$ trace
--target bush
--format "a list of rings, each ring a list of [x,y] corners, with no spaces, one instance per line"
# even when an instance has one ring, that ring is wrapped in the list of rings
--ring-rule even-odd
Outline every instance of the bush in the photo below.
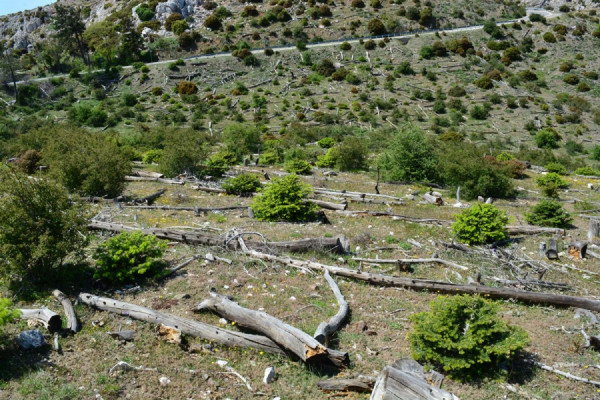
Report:
[[[170,13],[165,20],[164,26],[167,31],[171,31],[172,30],[172,26],[175,21],[183,20],[183,16],[179,13]]]
[[[312,187],[299,179],[297,175],[292,174],[284,177],[275,179],[263,189],[261,193],[254,198],[251,206],[257,219],[267,221],[281,221],[298,222],[314,220],[316,216],[316,212],[318,208],[314,203],[307,201],[308,197],[312,192]]]
[[[448,90],[448,95],[452,97],[462,97],[466,95],[466,91],[463,86],[457,85],[455,85]]]
[[[576,74],[572,73],[568,73],[570,74],[565,75],[563,79],[564,82],[570,85],[575,85],[579,83],[579,78]]]
[[[296,174],[307,175],[311,174],[312,168],[310,164],[306,160],[296,159],[295,160],[291,160],[284,165],[284,170],[287,172]]]
[[[158,163],[163,152],[159,149],[153,149],[144,153],[142,160],[144,163],[149,164]]]
[[[221,20],[216,16],[212,13],[204,22],[204,26],[214,31],[220,30],[222,26]]]
[[[545,196],[554,198],[558,197],[558,189],[569,187],[567,183],[558,173],[551,172],[544,175],[542,175],[536,178],[536,183],[540,188]]]
[[[42,159],[42,154],[35,150],[31,149],[28,150],[17,159],[14,164],[18,168],[22,171],[28,174],[34,174],[37,170],[39,168],[40,162]]]
[[[534,140],[538,148],[551,149],[559,148],[558,144],[558,140],[561,138],[555,130],[550,128],[546,128],[539,131],[535,134]]]
[[[260,188],[262,187],[260,180],[256,175],[246,174],[241,174],[237,176],[232,178],[228,178],[222,185],[223,189],[225,189],[228,194],[243,196],[248,196],[256,192]]]
[[[164,251],[167,247],[166,243],[157,239],[154,235],[145,235],[140,232],[123,232],[111,238],[100,244],[93,255],[98,267],[94,274],[95,278],[118,284],[136,282],[142,279],[158,277],[166,267],[167,263],[161,259]]]
[[[530,342],[527,334],[522,328],[509,326],[497,314],[499,308],[496,303],[477,296],[462,295],[448,297],[440,296],[429,304],[431,310],[410,316],[415,326],[409,337],[414,359],[424,361],[441,368],[455,380],[473,380],[498,373],[502,362],[509,361]]]
[[[73,262],[83,260],[83,251],[88,238],[80,233],[86,231],[88,220],[87,210],[79,203],[73,202],[63,187],[49,180],[40,178],[31,179],[25,174],[0,166],[0,186],[3,194],[0,198],[0,275],[7,280],[13,279],[18,284],[36,285],[42,283],[49,283],[63,271],[64,261],[70,256]]]
[[[386,30],[384,25],[382,21],[376,18],[374,18],[369,21],[367,25],[367,28],[371,34],[372,35],[382,35],[386,33]]]
[[[400,130],[395,133],[387,149],[380,158],[378,163],[381,169],[383,178],[387,180],[405,182],[428,182],[437,180],[437,172],[438,159],[433,146],[427,139],[422,131],[416,128],[409,127]]]
[[[199,162],[206,157],[205,140],[203,135],[190,129],[170,129],[165,136],[165,143],[162,155],[159,160],[159,170],[168,177],[174,177],[182,173],[186,173],[195,174],[199,168]]]
[[[163,89],[160,87],[153,87],[151,90],[152,95],[155,96],[161,96],[163,93]]]
[[[330,137],[325,137],[320,140],[316,143],[322,148],[326,148],[328,149],[334,146],[336,143],[335,139],[334,139]],[[599,149],[599,153],[600,155],[600,151]],[[600,150],[600,145],[599,148]]]
[[[207,161],[203,171],[204,175],[215,177],[221,177],[229,168],[229,166],[234,165],[237,161],[235,154],[227,151],[222,151],[224,152],[219,152],[210,157],[211,158]]]
[[[394,70],[395,75],[414,75],[415,73],[410,64],[408,61],[404,61],[399,64],[399,66]]]
[[[49,135],[48,141],[42,149],[43,161],[49,168],[49,174],[71,191],[90,196],[107,196],[112,198],[121,194],[125,185],[125,178],[131,171],[130,161],[110,137],[100,133],[93,133],[71,128],[56,127],[50,130],[38,131]]]
[[[237,123],[226,126],[222,134],[222,138],[227,150],[235,154],[239,161],[245,154],[255,153],[259,151],[262,143],[261,140],[261,134],[258,128],[252,124]]]
[[[483,76],[473,82],[475,85],[480,88],[485,90],[493,88],[493,83],[489,76]]]
[[[127,107],[131,107],[136,105],[137,103],[137,97],[135,94],[131,93],[126,93],[122,95],[122,104]]]
[[[581,168],[577,168],[574,172],[574,174],[578,175],[591,176],[600,176],[600,171],[594,169],[590,167],[579,167]]]
[[[140,20],[144,22],[152,20],[154,17],[154,11],[146,7],[145,8],[143,4],[136,9],[136,13],[140,19]]]
[[[10,322],[18,318],[20,314],[20,311],[12,308],[12,303],[10,299],[0,297],[0,326]]]
[[[347,51],[351,50],[352,48],[351,44],[347,42],[343,42],[340,46],[340,50]]]
[[[177,20],[179,21],[174,21],[172,24],[172,32],[179,36],[183,34],[189,27],[186,21],[184,20]]]
[[[552,200],[543,200],[531,208],[530,212],[524,214],[526,221],[530,224],[540,226],[554,227],[561,228],[566,228],[574,220],[558,201]]]
[[[336,69],[332,61],[328,59],[322,59],[316,66],[316,72],[323,76],[328,77],[332,75],[336,70]]]
[[[549,172],[551,172],[556,173],[560,175],[566,175],[567,173],[567,169],[561,164],[557,162],[551,162],[547,164],[543,167]]]
[[[433,58],[435,54],[432,47],[427,45],[424,46],[420,48],[419,55],[424,59],[429,59]]]
[[[183,82],[179,82],[176,86],[176,91],[181,95],[189,95],[197,93],[197,87],[195,83],[188,81],[181,81]]]
[[[498,209],[494,206],[490,204],[485,204],[477,203],[456,216],[456,222],[452,224],[452,230],[457,236],[459,240],[470,245],[475,244],[482,244],[499,241],[505,239],[507,235],[505,229],[508,219],[504,211]]]
[[[475,119],[478,120],[484,120],[488,118],[489,114],[489,112],[487,108],[477,105],[475,105],[470,111],[470,116]]]
[[[556,43],[556,39],[555,35],[551,32],[545,32],[542,37],[545,42],[552,43]]]

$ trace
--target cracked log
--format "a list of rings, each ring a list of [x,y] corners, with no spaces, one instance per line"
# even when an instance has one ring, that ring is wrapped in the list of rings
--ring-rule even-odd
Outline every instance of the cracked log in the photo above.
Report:
[[[460,400],[456,396],[442,389],[432,386],[424,379],[415,375],[410,372],[401,370],[390,366],[386,366],[377,379],[369,400],[385,400],[400,399],[423,400]]]
[[[24,320],[31,320],[41,324],[48,329],[48,331],[52,333],[56,332],[60,330],[62,326],[62,319],[60,315],[52,311],[45,307],[38,309],[19,309],[20,313],[20,318]]]
[[[73,333],[77,333],[80,329],[80,325],[76,315],[75,311],[71,302],[67,296],[62,292],[57,289],[52,292],[55,299],[59,301],[62,305],[67,319],[67,329],[73,332]]]
[[[227,330],[197,321],[191,320],[176,316],[156,311],[145,307],[123,302],[109,298],[101,297],[86,293],[82,293],[77,297],[82,303],[100,310],[114,313],[135,319],[159,325],[163,325],[173,327],[180,330],[182,333],[212,341],[218,344],[226,345],[232,347],[246,347],[264,351],[276,354],[285,354],[283,350],[274,342],[270,339],[260,335],[256,335]]]
[[[335,275],[365,281],[377,285],[395,287],[399,287],[416,290],[453,294],[480,294],[499,299],[512,299],[535,304],[544,304],[562,307],[575,307],[600,312],[600,301],[581,297],[542,292],[533,292],[510,288],[502,288],[479,285],[464,285],[421,279],[405,278],[353,270],[336,266],[325,265],[316,262],[293,259],[285,257],[262,253],[254,250],[247,250],[246,254],[253,257],[269,261],[274,261],[297,268],[324,272],[326,270]]]
[[[149,206],[153,204],[152,203],[166,192],[166,189],[162,188],[163,189],[160,189],[156,192],[142,198],[135,199],[134,198],[133,203],[138,204],[145,204]]]
[[[199,245],[214,246],[225,246],[226,242],[223,237],[202,233],[171,229],[150,228],[142,229],[121,224],[96,221],[91,221],[88,225],[88,229],[103,230],[114,232],[126,232],[140,231],[145,234],[151,234],[161,239]],[[283,250],[298,252],[313,250],[323,251],[338,254],[345,254],[349,252],[350,246],[350,242],[345,235],[340,235],[332,238],[323,237],[317,238],[307,238],[294,241],[274,242],[267,242],[247,241],[248,247],[264,250],[268,249]],[[234,240],[226,244],[231,249],[235,250],[240,247]]]
[[[347,319],[350,310],[348,304],[336,283],[330,275],[328,269],[324,273],[325,278],[332,290],[335,296],[339,306],[339,310],[329,321],[320,323],[315,332],[314,337],[319,343],[323,344],[327,343],[329,335],[339,330],[343,323]]]
[[[282,347],[294,354],[305,363],[314,365],[329,364],[339,368],[346,366],[349,361],[347,353],[328,349],[308,334],[266,313],[245,308],[230,300],[226,296],[210,291],[210,297],[197,306],[195,311],[212,311],[230,320],[234,321],[241,326],[263,334],[271,339]]]

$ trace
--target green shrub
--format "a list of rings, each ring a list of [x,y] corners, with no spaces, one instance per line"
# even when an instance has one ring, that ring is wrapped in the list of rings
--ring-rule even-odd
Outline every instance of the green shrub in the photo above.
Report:
[[[543,39],[545,42],[552,43],[556,43],[556,39],[555,35],[551,32],[547,32],[543,34]]]
[[[392,138],[388,147],[381,156],[378,163],[381,169],[382,175],[385,180],[405,182],[428,182],[436,180],[438,159],[433,146],[426,138],[424,132],[416,128],[410,127],[406,127],[396,132]]]
[[[163,89],[160,87],[153,87],[151,90],[152,95],[155,96],[159,96],[163,94]]]
[[[600,176],[600,171],[590,167],[579,167],[581,168],[577,168],[574,172],[574,174],[578,175],[593,176]]]
[[[281,162],[281,157],[277,152],[273,151],[267,151],[260,155],[259,161],[261,164],[272,165]]]
[[[326,148],[328,149],[334,146],[336,143],[335,139],[334,139],[330,137],[325,137],[320,140],[316,143],[322,148]]]
[[[568,73],[570,74],[565,75],[563,79],[564,82],[570,85],[577,85],[579,82],[579,78],[576,74],[572,73]]]
[[[565,167],[561,164],[557,162],[552,162],[547,164],[543,167],[549,172],[551,172],[556,173],[560,175],[566,175],[567,171]]]
[[[296,159],[295,160],[291,160],[284,165],[284,170],[290,173],[305,175],[311,174],[312,168],[310,164],[306,160]]]
[[[215,177],[220,177],[228,170],[230,166],[235,164],[237,161],[236,155],[228,151],[223,151],[215,154],[208,160],[204,169],[204,174]]]
[[[431,46],[425,45],[426,46],[422,46],[419,52],[419,55],[424,59],[430,59],[434,57],[435,55],[433,48]]]
[[[499,308],[497,304],[478,296],[461,295],[448,297],[440,296],[429,304],[431,311],[414,314],[411,318],[415,326],[409,336],[413,357],[418,361],[427,362],[441,368],[455,380],[475,380],[499,373],[502,362],[509,361],[529,343],[528,334],[521,328],[507,325],[502,318],[497,315]]]
[[[317,167],[324,168],[331,168],[335,166],[337,154],[339,152],[334,147],[330,148],[329,148],[326,154],[318,156],[316,163]]]
[[[137,14],[141,21],[145,21],[144,22],[152,20],[154,17],[154,11],[148,8],[149,7],[144,7],[144,3],[135,10]]]
[[[382,21],[376,18],[374,18],[369,21],[367,25],[367,29],[368,29],[371,35],[382,35],[386,33],[386,30],[384,25]]]
[[[0,297],[0,326],[10,322],[18,318],[20,314],[19,310],[12,308],[12,303],[10,299],[6,298]]]
[[[395,76],[396,75],[414,75],[415,71],[412,69],[411,65],[408,61],[404,61],[399,64],[399,65],[394,71]]]
[[[188,81],[180,81],[176,86],[176,92],[182,95],[189,95],[197,93],[197,87],[195,83]]]
[[[236,123],[227,126],[224,130],[222,134],[223,143],[226,145],[227,150],[235,154],[238,159],[241,159],[244,155],[259,152],[262,143],[260,131],[255,124],[245,123]]]
[[[221,29],[222,25],[221,20],[215,15],[213,14],[206,18],[204,22],[204,26],[214,31],[219,30]]]
[[[470,115],[473,119],[480,120],[484,120],[488,118],[489,114],[489,113],[488,109],[482,106],[476,105],[470,109]]]
[[[159,160],[159,170],[168,177],[174,177],[182,173],[196,174],[199,168],[199,162],[206,157],[205,141],[205,137],[201,134],[190,129],[170,129],[165,136],[165,143],[162,155]]]
[[[313,203],[307,201],[308,197],[312,192],[312,187],[299,179],[297,175],[293,174],[280,178],[276,178],[261,191],[259,195],[254,198],[251,206],[257,219],[267,221],[281,221],[298,222],[307,221],[315,219],[318,207]]]
[[[0,166],[0,185],[2,192],[0,199],[0,275],[3,279],[34,285],[51,282],[63,272],[64,262],[69,255],[74,263],[83,259],[83,250],[87,242],[87,237],[81,233],[85,232],[88,221],[87,209],[78,202],[73,202],[63,187],[49,180],[41,178],[31,179],[25,174]]]
[[[166,18],[164,24],[165,28],[168,32],[172,30],[172,26],[175,21],[182,20],[183,16],[179,13],[170,13]],[[205,25],[206,27],[206,22]]]
[[[552,200],[543,200],[531,208],[529,212],[525,213],[524,216],[527,222],[532,225],[552,227],[565,228],[574,220],[558,201]]]
[[[43,161],[49,168],[49,174],[71,191],[80,193],[84,195],[116,197],[122,193],[125,185],[125,178],[131,171],[131,162],[110,137],[100,133],[91,133],[78,129],[59,127],[40,130],[49,135],[48,141],[42,149]]]
[[[328,151],[328,155],[331,151],[330,155],[334,160],[336,168],[342,171],[347,171],[365,169],[366,167],[368,149],[364,139],[359,138],[352,136],[347,136],[342,142]]]
[[[162,154],[162,150],[158,149],[153,149],[144,153],[142,160],[143,162],[147,164],[158,163]]]
[[[137,97],[135,94],[131,93],[124,93],[122,97],[122,103],[124,106],[131,107],[136,105],[137,103]]]
[[[540,188],[545,196],[554,198],[558,197],[558,189],[569,187],[567,183],[558,173],[551,172],[544,175],[542,175],[536,178],[536,183]]]
[[[125,283],[136,282],[142,279],[158,277],[166,267],[167,263],[161,259],[164,251],[167,247],[166,243],[157,239],[154,235],[145,235],[140,232],[124,232],[107,240],[99,245],[93,256],[96,261],[98,268],[94,273],[94,277],[103,279],[111,283]]]
[[[480,88],[485,90],[493,88],[493,83],[491,79],[487,76],[482,76],[474,82],[475,85]]]
[[[340,46],[340,50],[347,51],[351,50],[352,48],[351,44],[347,42],[343,42]]]
[[[260,188],[262,187],[260,180],[256,175],[248,174],[241,174],[237,176],[232,178],[228,178],[222,185],[223,189],[225,189],[228,194],[243,196],[248,196],[256,192]]]
[[[460,241],[469,244],[482,244],[499,241],[505,239],[507,235],[505,228],[508,222],[508,219],[504,211],[498,209],[494,206],[490,204],[486,204],[476,203],[456,216],[456,221],[452,225],[452,230],[457,236]]]
[[[179,21],[174,21],[172,24],[172,32],[179,36],[183,34],[189,27],[186,21],[184,20],[177,20]]]
[[[332,61],[328,59],[322,59],[316,66],[315,71],[316,69],[316,72],[323,76],[328,77],[332,75],[336,70],[336,69]]]
[[[537,147],[547,149],[551,149],[558,148],[558,141],[560,137],[554,129],[550,128],[546,128],[541,130],[537,132],[534,138],[535,144],[536,142]]]

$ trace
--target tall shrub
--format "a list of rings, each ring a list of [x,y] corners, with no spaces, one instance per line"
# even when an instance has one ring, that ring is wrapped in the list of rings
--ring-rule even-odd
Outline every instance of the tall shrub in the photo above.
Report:
[[[253,199],[252,206],[256,218],[260,220],[271,221],[282,221],[297,222],[315,219],[317,207],[314,203],[307,201],[308,197],[312,192],[312,186],[301,181],[297,175],[292,174],[284,177],[275,179],[263,189],[261,193]]]

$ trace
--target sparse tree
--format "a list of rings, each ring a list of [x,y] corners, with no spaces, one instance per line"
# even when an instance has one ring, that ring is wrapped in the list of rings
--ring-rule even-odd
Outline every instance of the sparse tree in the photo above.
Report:
[[[55,9],[56,12],[52,21],[53,26],[56,32],[55,35],[65,47],[71,47],[73,43],[74,43],[78,50],[85,65],[89,65],[89,57],[87,53],[87,47],[84,39],[83,34],[86,29],[82,17],[80,9],[75,7],[56,4]]]

